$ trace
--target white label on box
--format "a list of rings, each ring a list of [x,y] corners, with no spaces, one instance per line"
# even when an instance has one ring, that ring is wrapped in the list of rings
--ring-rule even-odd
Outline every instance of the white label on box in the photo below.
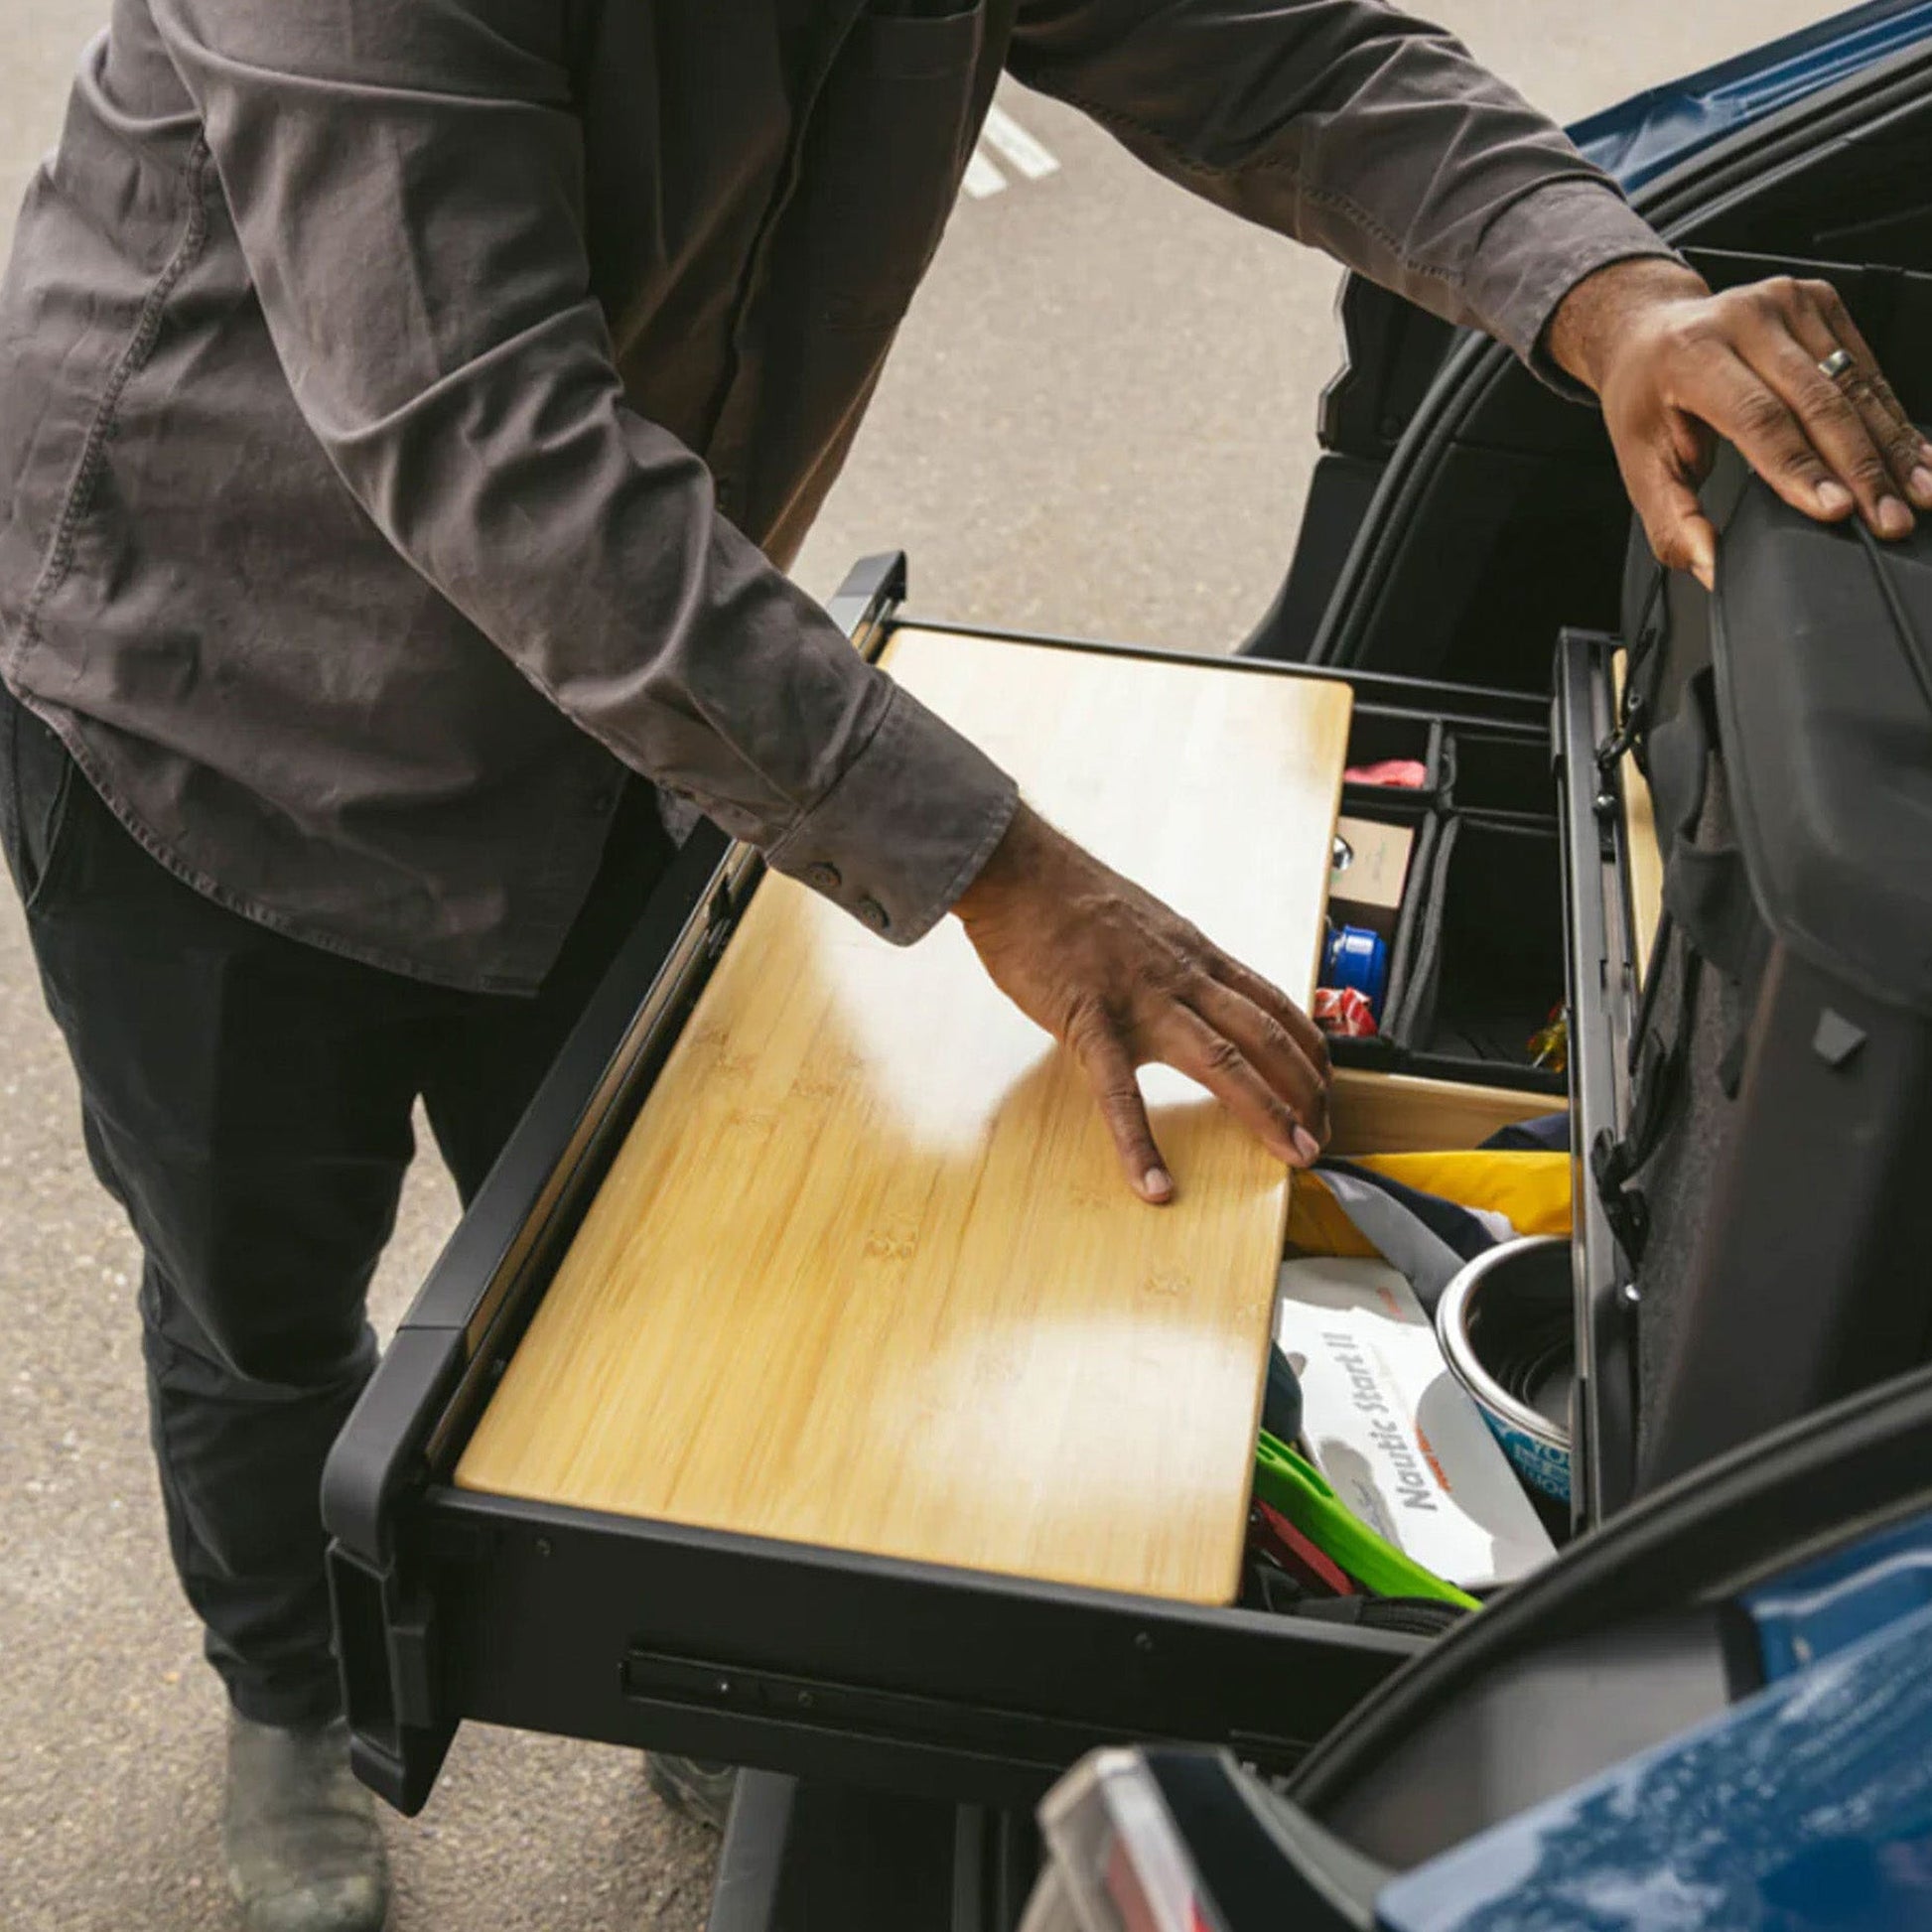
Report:
[[[1469,1589],[1512,1581],[1550,1561],[1555,1548],[1479,1410],[1448,1369],[1431,1322],[1402,1274],[1383,1262],[1363,1259],[1312,1258],[1288,1261],[1281,1270],[1276,1336],[1299,1373],[1304,1399],[1304,1437],[1311,1455],[1343,1503],[1386,1539],[1444,1579]]]

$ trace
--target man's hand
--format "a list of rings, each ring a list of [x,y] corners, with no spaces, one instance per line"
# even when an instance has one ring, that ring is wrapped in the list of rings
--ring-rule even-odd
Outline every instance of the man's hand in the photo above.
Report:
[[[1306,1167],[1317,1158],[1327,1131],[1328,1049],[1318,1030],[1282,992],[1223,953],[1170,908],[1100,863],[1023,804],[983,872],[954,907],[991,978],[1020,1009],[1070,1048],[1087,1074],[1133,1189],[1155,1204],[1171,1199],[1174,1186],[1155,1143],[1136,1077],[1137,1066],[1156,1061],[1173,1066],[1212,1091],[1273,1155],[1292,1166]]]
[[[1564,299],[1549,329],[1548,350],[1563,367],[1597,393],[1627,489],[1659,559],[1713,586],[1717,540],[1695,494],[1710,461],[1712,431],[1729,439],[1788,503],[1823,520],[1837,521],[1858,512],[1880,537],[1901,538],[1914,528],[1910,505],[1932,510],[1932,448],[1908,420],[1838,295],[1827,283],[1778,278],[1714,296],[1700,276],[1678,263],[1655,259],[1615,263],[1587,278]],[[1851,370],[1834,382],[1818,366],[1842,346],[1853,358]]]

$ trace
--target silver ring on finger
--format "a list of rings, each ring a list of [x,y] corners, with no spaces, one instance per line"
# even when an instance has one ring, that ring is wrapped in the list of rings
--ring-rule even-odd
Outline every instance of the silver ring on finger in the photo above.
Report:
[[[1828,380],[1840,385],[1856,368],[1856,359],[1850,350],[1841,345],[1837,347],[1827,356],[1818,361],[1817,366],[1821,374]]]

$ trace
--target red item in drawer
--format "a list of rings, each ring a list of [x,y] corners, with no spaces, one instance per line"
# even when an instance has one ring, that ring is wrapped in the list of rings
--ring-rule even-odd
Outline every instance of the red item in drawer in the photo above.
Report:
[[[1366,785],[1410,789],[1421,789],[1427,784],[1427,767],[1420,759],[1391,759],[1363,765],[1347,767],[1344,772],[1344,782]]]
[[[1373,1036],[1378,1031],[1375,1015],[1366,996],[1357,989],[1320,987],[1314,992],[1311,1016],[1317,1026],[1330,1035],[1352,1037]]]

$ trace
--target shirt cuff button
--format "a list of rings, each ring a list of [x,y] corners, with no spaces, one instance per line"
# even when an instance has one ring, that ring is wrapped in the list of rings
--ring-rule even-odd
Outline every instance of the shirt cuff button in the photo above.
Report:
[[[883,933],[889,929],[890,918],[885,908],[874,898],[868,897],[861,899],[856,909],[859,917],[870,927],[876,931]]]
[[[803,880],[815,890],[827,894],[836,893],[842,885],[842,876],[836,866],[826,862],[814,862],[803,870]]]

